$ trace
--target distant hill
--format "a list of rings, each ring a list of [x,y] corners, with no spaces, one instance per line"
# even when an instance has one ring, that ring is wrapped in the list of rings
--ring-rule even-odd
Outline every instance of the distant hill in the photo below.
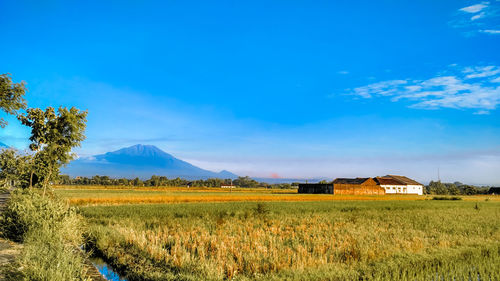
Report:
[[[4,148],[8,148],[11,147],[7,145],[2,142],[0,142],[0,149]]]
[[[152,175],[165,176],[172,178],[178,177],[188,179],[196,179],[219,178],[225,179],[229,178],[234,179],[238,176],[226,170],[224,170],[219,173],[200,168],[182,160],[178,159],[171,155],[152,145],[143,145],[140,144],[129,147],[120,149],[116,151],[75,160],[62,169],[62,173],[72,176],[81,176],[90,177],[96,175],[104,175],[112,177],[116,177],[133,178],[138,177],[143,179],[152,177]]]

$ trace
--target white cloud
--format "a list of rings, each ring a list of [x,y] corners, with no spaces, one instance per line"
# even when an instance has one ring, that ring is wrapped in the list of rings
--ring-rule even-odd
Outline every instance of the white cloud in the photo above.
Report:
[[[473,21],[481,18],[485,16],[485,13],[483,12],[480,13],[471,17],[471,21]]]
[[[488,78],[499,73],[500,73],[500,68],[496,66],[478,66],[476,67],[468,67],[447,76],[438,76],[423,80],[391,80],[379,82],[356,88],[352,90],[347,90],[352,94],[365,98],[380,97],[391,97],[391,101],[396,102],[404,99],[414,102],[409,106],[413,108],[428,109],[450,108],[459,109],[475,109],[477,114],[487,114],[490,110],[495,110],[500,103],[500,86],[494,83],[500,82],[500,77],[493,80]]]
[[[500,69],[498,67],[492,66],[486,66],[482,67],[473,67],[475,68],[468,67],[464,69],[463,73],[469,73],[464,77],[468,79],[476,78],[480,78],[493,76],[499,73],[500,73]]]
[[[349,71],[344,70],[336,72],[339,74],[346,75],[350,73]]]
[[[490,112],[486,110],[481,110],[479,111],[474,113],[474,114],[479,115],[486,115],[490,114]]]
[[[461,11],[469,13],[475,13],[479,12],[485,8],[488,7],[489,2],[482,2],[481,4],[477,4],[466,7],[459,9]]]
[[[495,34],[500,34],[498,23],[498,19],[500,14],[500,1],[493,1],[491,2],[482,2],[466,7],[459,9],[454,18],[449,23],[451,27],[462,29],[465,36],[472,36],[478,33]]]
[[[494,34],[500,34],[500,30],[496,30],[489,29],[485,30],[481,30],[479,31],[483,33]]]

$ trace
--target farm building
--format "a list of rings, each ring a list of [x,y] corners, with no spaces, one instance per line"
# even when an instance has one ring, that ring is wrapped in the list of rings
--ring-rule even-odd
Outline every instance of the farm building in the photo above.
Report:
[[[380,186],[384,189],[386,194],[410,194],[423,195],[423,185],[411,179],[404,176],[390,175],[382,177],[376,177],[375,179]]]
[[[378,185],[377,181],[374,180],[374,178],[338,178],[333,181],[334,194],[339,194],[362,195],[381,195],[385,194],[385,190]]]
[[[488,192],[488,194],[495,195],[500,195],[500,187],[491,187]]]
[[[312,184],[299,184],[299,188],[298,193],[307,193],[316,194],[320,193],[329,194],[339,194],[362,195],[373,195],[396,194],[410,194],[423,195],[423,185],[411,179],[404,176],[388,175],[383,177],[367,178],[337,178],[330,184],[322,184],[318,183]]]
[[[299,184],[298,193],[322,194],[333,194],[333,184],[329,184],[315,183],[311,184],[307,183],[305,184]]]

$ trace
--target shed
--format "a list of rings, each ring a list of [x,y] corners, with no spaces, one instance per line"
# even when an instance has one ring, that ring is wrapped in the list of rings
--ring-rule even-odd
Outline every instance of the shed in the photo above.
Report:
[[[333,194],[333,184],[315,183],[304,183],[306,184],[301,183],[300,185],[299,183],[298,193],[320,194]]]
[[[379,183],[372,178],[338,178],[333,181],[333,186],[334,194],[362,195],[385,195],[385,190],[377,184]]]
[[[500,195],[500,187],[492,187],[488,190],[488,194],[495,195]]]

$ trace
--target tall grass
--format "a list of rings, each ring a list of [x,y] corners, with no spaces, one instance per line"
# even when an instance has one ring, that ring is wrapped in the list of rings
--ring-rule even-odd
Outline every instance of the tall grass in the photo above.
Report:
[[[1,232],[3,236],[15,241],[23,242],[23,248],[18,260],[20,268],[17,280],[49,280],[53,281],[74,280],[86,280],[84,263],[82,255],[76,250],[76,246],[82,244],[82,223],[74,208],[70,208],[62,201],[48,196],[44,197],[34,190],[17,190],[12,193],[11,198],[6,208],[0,217]]]
[[[278,280],[431,280],[435,277],[455,276],[460,281],[479,276],[485,280],[498,280],[500,261],[500,205],[496,202],[483,202],[480,209],[475,208],[474,202],[411,201],[391,202],[328,202],[234,203],[102,206],[82,208],[91,226],[87,243],[118,268],[127,273],[130,280],[245,280],[249,279]]]

